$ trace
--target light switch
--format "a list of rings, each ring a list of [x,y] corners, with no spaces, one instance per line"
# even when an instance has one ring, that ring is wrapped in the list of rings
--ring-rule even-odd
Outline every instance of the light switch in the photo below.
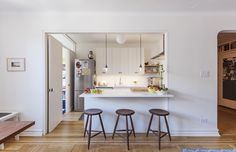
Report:
[[[210,76],[210,71],[206,70],[204,70],[200,72],[200,77],[203,78],[209,78]]]

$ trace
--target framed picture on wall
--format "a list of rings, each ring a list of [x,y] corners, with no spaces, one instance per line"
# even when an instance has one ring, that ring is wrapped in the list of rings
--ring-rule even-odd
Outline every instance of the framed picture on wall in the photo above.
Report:
[[[25,58],[7,58],[7,71],[10,72],[21,72],[25,71]]]

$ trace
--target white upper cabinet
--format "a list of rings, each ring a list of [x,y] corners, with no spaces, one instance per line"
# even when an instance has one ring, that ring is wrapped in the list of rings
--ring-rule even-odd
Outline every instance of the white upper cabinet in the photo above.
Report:
[[[114,48],[112,50],[112,57],[111,55],[112,59],[112,68],[111,66],[113,74],[121,74],[123,73],[121,63],[121,53],[120,49]]]
[[[105,70],[106,60],[106,50],[101,48],[102,49],[96,49],[96,73],[97,75],[106,74],[112,74],[112,68],[111,59],[112,61],[111,57],[111,53],[112,53],[110,49],[107,50],[107,63],[108,69],[107,73]]]
[[[105,50],[103,49],[96,49],[96,74],[100,75],[101,74],[104,72],[105,62]]]
[[[143,50],[141,53],[141,58],[140,57],[140,49],[138,48],[130,48],[128,52],[129,52],[129,59],[128,63],[129,69],[129,73],[130,75],[135,74],[141,74],[145,73],[143,72],[143,68],[141,72],[139,68],[141,63],[142,67],[144,66],[143,63],[144,65],[143,60],[144,62],[143,57]],[[141,60],[140,62],[140,58]]]
[[[96,59],[97,67],[96,65],[97,73],[97,74],[125,74],[130,75],[139,74],[143,74],[143,70],[141,71],[139,71],[140,61],[140,52],[139,48],[108,48],[107,55],[107,61],[108,69],[107,73],[104,70],[104,68],[106,64],[106,54],[105,50],[100,50],[97,52],[96,50]],[[141,55],[141,63],[143,67],[143,52]]]
[[[129,57],[129,51],[128,53],[127,49],[113,48],[112,51],[112,66],[113,74],[128,74],[129,72],[129,67],[128,69],[129,63],[128,64]]]

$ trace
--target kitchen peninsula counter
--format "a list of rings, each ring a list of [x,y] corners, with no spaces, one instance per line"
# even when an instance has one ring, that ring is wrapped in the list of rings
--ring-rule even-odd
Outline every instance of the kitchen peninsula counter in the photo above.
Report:
[[[103,110],[102,117],[104,123],[105,131],[112,134],[117,116],[115,112],[118,109],[127,108],[131,109],[135,111],[135,114],[131,117],[133,117],[134,126],[137,133],[145,133],[147,130],[148,123],[150,119],[150,115],[149,110],[153,108],[159,108],[169,110],[169,102],[174,96],[170,94],[165,94],[163,95],[155,93],[143,92],[133,92],[129,89],[109,89],[104,91],[100,94],[81,94],[80,97],[84,97],[84,109],[97,108]],[[93,116],[93,128],[91,129],[97,130],[101,129],[100,125],[99,118]],[[120,119],[118,127],[121,128],[125,128],[125,119]],[[153,121],[153,126],[157,126],[157,121]]]
[[[166,98],[174,97],[173,95],[169,94],[160,94],[156,93],[142,92],[133,92],[129,90],[104,90],[103,93],[99,94],[86,94],[84,93],[79,96],[82,97],[128,97],[126,98],[135,97],[147,97],[155,98],[157,97],[164,98],[168,97]]]

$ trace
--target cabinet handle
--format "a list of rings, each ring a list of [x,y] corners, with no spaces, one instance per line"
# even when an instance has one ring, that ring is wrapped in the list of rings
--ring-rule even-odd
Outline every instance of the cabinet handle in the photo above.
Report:
[[[117,72],[120,74],[122,74],[122,72]]]
[[[136,74],[138,74],[138,72],[133,72]]]

